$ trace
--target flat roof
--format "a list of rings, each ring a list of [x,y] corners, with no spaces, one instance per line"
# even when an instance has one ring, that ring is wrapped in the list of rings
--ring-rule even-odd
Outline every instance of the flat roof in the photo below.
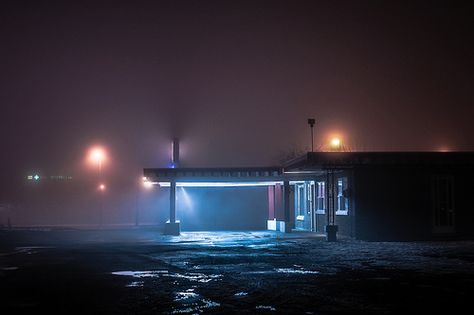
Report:
[[[229,182],[277,182],[285,180],[304,180],[312,176],[325,174],[327,170],[339,170],[360,167],[389,167],[393,166],[424,167],[442,166],[459,167],[474,167],[474,152],[308,152],[302,156],[289,161],[278,167],[239,167],[185,168],[145,168],[143,173],[147,180],[153,182],[168,182],[172,181],[187,182],[218,182],[222,183]]]
[[[474,152],[413,152],[408,152],[310,152],[298,158],[289,161],[283,164],[284,171],[309,170],[340,169],[358,167],[387,166],[460,166],[474,166]]]
[[[232,181],[281,181],[283,178],[283,171],[281,167],[237,167],[233,168],[225,167],[222,168],[217,167],[213,168],[144,168],[144,175],[148,180],[157,182],[174,180],[184,182],[209,181],[229,182]]]

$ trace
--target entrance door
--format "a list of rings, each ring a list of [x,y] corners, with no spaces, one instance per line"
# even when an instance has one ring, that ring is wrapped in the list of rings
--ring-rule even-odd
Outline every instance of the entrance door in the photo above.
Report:
[[[300,182],[302,183],[296,183],[295,186],[295,228],[300,230],[304,230],[305,228],[306,207],[305,196],[305,186],[304,182]]]
[[[294,198],[295,202],[295,228],[299,230],[314,231],[315,226],[314,219],[314,181],[295,182],[295,194]]]
[[[433,177],[432,182],[433,204],[433,232],[438,233],[451,233],[455,232],[455,224],[454,201],[454,187],[453,176],[438,175]]]

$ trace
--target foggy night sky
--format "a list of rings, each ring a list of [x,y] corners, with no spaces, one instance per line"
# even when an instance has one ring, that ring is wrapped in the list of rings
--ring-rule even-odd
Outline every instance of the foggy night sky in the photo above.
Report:
[[[433,150],[444,147],[454,150],[474,150],[473,106],[474,60],[474,10],[467,2],[409,1],[135,1],[128,2],[11,1],[0,8],[0,60],[1,151],[2,185],[33,170],[42,170],[51,174],[80,172],[87,147],[95,143],[106,145],[111,156],[109,168],[128,175],[140,174],[143,167],[166,167],[169,155],[169,140],[177,135],[182,141],[182,163],[186,166],[256,166],[275,165],[284,150],[311,147],[307,118],[316,117],[316,145],[321,144],[333,132],[342,133],[347,145],[359,150]]]

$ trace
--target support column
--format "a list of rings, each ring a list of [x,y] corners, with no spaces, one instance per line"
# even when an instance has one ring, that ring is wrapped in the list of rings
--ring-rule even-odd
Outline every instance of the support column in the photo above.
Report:
[[[164,234],[167,235],[173,235],[177,236],[180,235],[180,222],[176,220],[176,181],[174,180],[170,182],[170,219],[166,222],[165,227]]]
[[[335,181],[335,170],[327,170],[327,224],[325,228],[327,237],[327,241],[333,242],[337,241],[337,237],[338,227],[335,221],[335,213],[337,205],[337,184]]]
[[[267,193],[268,199],[268,212],[267,229],[277,231],[278,229],[277,225],[276,212],[276,207],[275,203],[276,199],[276,195],[275,193],[276,187],[274,186],[268,186],[268,195]]]
[[[176,221],[176,181],[172,181],[170,184],[170,216],[169,214],[170,219],[170,223],[175,223]]]
[[[290,209],[291,209],[290,204],[291,200],[290,199],[290,190],[291,188],[288,180],[284,180],[283,191],[284,195],[283,197],[284,217],[284,232],[288,233],[291,232],[292,228],[292,215]]]

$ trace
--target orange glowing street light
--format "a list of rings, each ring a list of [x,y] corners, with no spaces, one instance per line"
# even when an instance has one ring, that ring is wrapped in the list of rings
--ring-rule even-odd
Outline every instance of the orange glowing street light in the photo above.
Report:
[[[100,205],[99,206],[99,226],[102,227],[103,225],[103,199],[105,194],[106,186],[102,181],[102,164],[107,160],[107,155],[105,149],[99,146],[95,146],[91,148],[90,147],[87,158],[88,162],[92,165],[97,165],[98,169],[97,179],[99,183],[96,189],[100,192],[99,201]]]
[[[335,136],[336,137],[332,137],[329,142],[329,146],[331,151],[342,151],[343,147],[342,141],[339,137]]]
[[[339,138],[335,137],[331,139],[331,147],[334,148],[339,148],[341,144],[341,140]]]
[[[98,166],[99,172],[100,173],[102,166],[103,163],[106,159],[106,154],[105,150],[101,147],[93,147],[89,152],[89,160],[92,164],[96,164]]]

